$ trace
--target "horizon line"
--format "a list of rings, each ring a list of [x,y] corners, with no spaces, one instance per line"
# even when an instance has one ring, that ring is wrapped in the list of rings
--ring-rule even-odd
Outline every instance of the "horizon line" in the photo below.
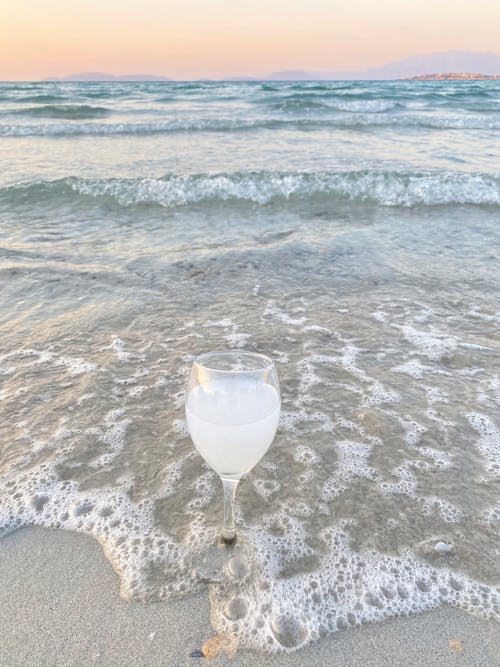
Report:
[[[360,75],[395,65],[403,65],[406,61],[423,57],[436,57],[453,54],[467,54],[473,56],[492,56],[500,59],[500,53],[492,51],[476,51],[460,49],[450,49],[452,50],[429,52],[421,52],[404,57],[397,60],[385,61],[381,64],[373,65],[363,68],[334,70],[330,69],[304,69],[296,67],[292,67],[255,75],[232,74],[228,76],[194,77],[178,78],[162,74],[141,71],[143,72],[116,74],[108,71],[90,70],[83,70],[59,76],[51,75],[38,78],[2,79],[2,83],[31,82],[58,82],[62,83],[99,81],[99,79],[76,79],[72,81],[69,77],[88,76],[94,76],[111,77],[110,83],[115,79],[124,84],[129,77],[132,83],[136,76],[141,80],[182,82],[197,81],[263,81],[280,74],[304,74],[304,79],[297,78],[292,80],[332,80],[395,80],[411,78],[407,76],[388,77],[365,77]],[[477,69],[469,71],[463,70],[459,71],[447,70],[434,71],[428,74],[436,75],[453,74],[465,74],[488,77],[500,75],[500,71],[495,74],[484,74]],[[282,80],[291,80],[287,78]]]

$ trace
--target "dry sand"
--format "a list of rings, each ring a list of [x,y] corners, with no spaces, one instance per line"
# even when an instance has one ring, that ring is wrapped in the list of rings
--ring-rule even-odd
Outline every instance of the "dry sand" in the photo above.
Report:
[[[0,539],[0,612],[1,624],[0,663],[1,667],[32,666],[85,666],[89,665],[129,667],[227,665],[255,667],[262,665],[288,665],[299,667],[331,665],[404,666],[438,666],[457,665],[498,667],[500,663],[500,625],[479,619],[450,608],[441,609],[416,617],[399,619],[339,633],[295,653],[270,656],[240,651],[234,659],[209,660],[189,656],[214,634],[209,623],[209,608],[207,591],[180,601],[151,604],[128,603],[120,599],[118,579],[95,541],[84,535],[41,529],[26,529]]]

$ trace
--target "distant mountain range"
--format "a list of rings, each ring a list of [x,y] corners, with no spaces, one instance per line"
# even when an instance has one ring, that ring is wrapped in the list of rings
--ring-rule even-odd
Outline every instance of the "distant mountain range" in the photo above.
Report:
[[[276,80],[358,80],[368,79],[381,80],[406,78],[443,72],[458,73],[479,73],[485,75],[493,75],[500,74],[500,56],[495,53],[462,51],[449,51],[437,53],[410,56],[404,59],[381,66],[361,70],[339,71],[320,71],[310,72],[299,70],[288,70],[270,73],[265,79]]]
[[[444,72],[454,74],[473,73],[487,76],[500,74],[500,55],[488,52],[454,51],[443,52],[411,56],[382,66],[359,70],[323,71],[287,70],[275,72],[259,77],[237,76],[229,77],[223,80],[251,81],[256,80],[374,80],[403,79],[439,74]],[[118,82],[129,81],[172,81],[173,79],[161,76],[148,74],[115,75],[106,73],[92,72],[84,72],[61,77],[51,77],[45,81],[114,81]]]
[[[62,82],[81,81],[97,82],[101,81],[105,82],[110,81],[122,82],[155,81],[172,81],[172,79],[158,75],[146,74],[115,75],[107,73],[95,72],[85,72],[68,75],[63,77],[51,77],[43,80],[46,81],[60,81]]]

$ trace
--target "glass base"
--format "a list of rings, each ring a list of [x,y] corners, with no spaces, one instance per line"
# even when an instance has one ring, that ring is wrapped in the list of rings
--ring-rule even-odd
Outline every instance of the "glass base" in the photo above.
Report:
[[[236,530],[224,529],[223,529],[221,533],[221,542],[226,545],[234,544],[236,540],[237,536]]]

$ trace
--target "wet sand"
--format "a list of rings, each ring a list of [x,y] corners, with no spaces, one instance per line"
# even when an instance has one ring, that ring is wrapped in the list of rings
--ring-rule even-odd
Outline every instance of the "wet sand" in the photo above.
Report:
[[[209,606],[207,590],[183,600],[152,604],[128,603],[119,598],[119,581],[97,543],[86,535],[36,528],[20,530],[0,540],[1,585],[0,590],[0,617],[2,621],[0,664],[10,666],[129,666],[190,666],[208,664],[208,659],[189,656],[214,634],[209,622]],[[476,618],[452,608],[443,608],[420,615],[340,632],[294,653],[273,656],[239,651],[234,659],[219,658],[211,664],[256,667],[260,665],[289,665],[295,667],[330,665],[386,665],[462,665],[493,667],[500,665],[500,631],[497,623]]]

